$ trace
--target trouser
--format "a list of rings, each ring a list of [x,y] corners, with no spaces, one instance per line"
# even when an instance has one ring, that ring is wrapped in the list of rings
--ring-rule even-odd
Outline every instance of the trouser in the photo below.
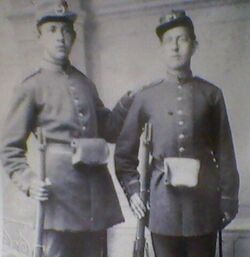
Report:
[[[104,255],[105,247],[104,243],[106,243],[106,231],[94,232],[61,232],[53,230],[45,230],[43,244],[44,242],[44,253],[46,257],[103,257]]]
[[[201,236],[187,237],[183,237],[165,236],[157,234],[152,233],[152,242],[156,257],[215,257],[216,246],[216,242],[217,234],[210,234]]]

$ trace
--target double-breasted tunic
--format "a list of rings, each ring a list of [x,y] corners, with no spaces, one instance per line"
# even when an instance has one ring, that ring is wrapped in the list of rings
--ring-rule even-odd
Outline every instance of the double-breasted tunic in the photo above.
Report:
[[[227,211],[231,214],[237,214],[239,181],[234,152],[231,133],[222,92],[219,88],[198,77],[193,77],[190,70],[181,78],[169,75],[164,79],[147,87],[137,94],[129,112],[116,146],[115,157],[116,173],[125,192],[128,197],[139,191],[138,152],[141,133],[145,123],[149,121],[152,125],[152,137],[151,152],[153,159],[151,166],[150,193],[149,230],[154,233],[173,236],[193,236],[206,234],[216,231],[220,225],[222,212]],[[186,157],[200,160],[201,164],[197,187],[192,189],[176,188],[166,185],[163,164],[164,157]]]
[[[105,107],[100,99],[93,83],[84,75],[68,63],[63,67],[44,61],[42,67],[36,72],[24,80],[16,89],[6,120],[2,138],[1,157],[4,168],[13,181],[23,192],[27,193],[32,180],[35,176],[26,159],[26,141],[30,133],[35,132],[37,127],[41,127],[46,134],[48,144],[46,154],[46,166],[47,176],[52,184],[49,200],[45,204],[45,229],[52,229],[60,231],[95,231],[105,229],[124,220],[110,175],[106,166],[76,169],[71,165],[72,151],[70,144],[73,138],[91,138],[102,137],[110,142],[114,142],[118,136],[132,98],[125,95],[115,107],[112,112]]]

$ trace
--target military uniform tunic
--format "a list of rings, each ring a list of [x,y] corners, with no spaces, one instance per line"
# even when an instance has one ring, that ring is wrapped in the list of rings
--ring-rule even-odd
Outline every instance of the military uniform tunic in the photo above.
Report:
[[[149,228],[153,233],[172,236],[193,236],[211,233],[217,230],[220,225],[222,210],[237,211],[239,181],[230,129],[222,92],[219,88],[198,77],[193,77],[190,70],[181,78],[168,74],[166,78],[146,88],[137,94],[129,112],[116,146],[115,157],[116,173],[123,188],[128,197],[139,191],[138,152],[142,130],[146,122],[150,122],[152,126],[152,139],[151,152],[153,159],[151,167]],[[166,178],[162,160],[167,157],[174,157],[198,159],[201,164],[197,187],[193,189],[177,188],[166,185]]]
[[[72,149],[70,145],[73,138],[91,138],[102,137],[110,142],[114,142],[118,136],[131,99],[125,96],[115,107],[112,112],[105,107],[99,97],[94,84],[84,75],[68,63],[63,67],[44,61],[42,67],[36,72],[24,80],[16,89],[11,107],[8,113],[3,134],[1,157],[4,168],[14,182],[23,192],[27,193],[31,182],[35,175],[26,160],[26,141],[31,132],[35,132],[37,127],[41,127],[46,134],[48,143],[46,159],[46,165],[47,177],[52,181],[51,193],[49,199],[45,204],[45,229],[52,229],[60,231],[94,231],[101,230],[123,221],[123,217],[110,175],[106,166],[76,169],[71,165]]]

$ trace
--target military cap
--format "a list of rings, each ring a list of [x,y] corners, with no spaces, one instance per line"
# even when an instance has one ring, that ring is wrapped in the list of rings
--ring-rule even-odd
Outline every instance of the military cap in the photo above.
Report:
[[[39,26],[44,23],[50,21],[64,21],[69,22],[73,24],[77,18],[77,14],[73,12],[69,11],[69,7],[67,2],[64,0],[49,0],[51,1],[40,0],[37,5],[36,8],[36,16],[37,26]]]
[[[165,32],[170,29],[176,27],[180,26],[184,26],[188,28],[190,33],[191,38],[194,40],[196,39],[193,23],[191,19],[186,14],[184,10],[172,10],[171,12],[161,17],[159,21],[160,23],[156,28],[156,33],[160,40],[162,40],[162,37]]]

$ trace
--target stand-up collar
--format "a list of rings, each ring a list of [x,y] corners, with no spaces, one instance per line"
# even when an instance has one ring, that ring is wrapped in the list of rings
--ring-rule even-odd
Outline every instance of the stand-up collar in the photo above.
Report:
[[[41,66],[42,68],[56,72],[64,73],[69,74],[71,65],[70,61],[68,60],[63,63],[57,63],[52,61],[45,58],[42,61]]]
[[[172,73],[169,71],[166,72],[166,80],[172,82],[183,84],[187,82],[193,77],[192,72],[189,68],[188,70],[183,71],[178,74]]]

